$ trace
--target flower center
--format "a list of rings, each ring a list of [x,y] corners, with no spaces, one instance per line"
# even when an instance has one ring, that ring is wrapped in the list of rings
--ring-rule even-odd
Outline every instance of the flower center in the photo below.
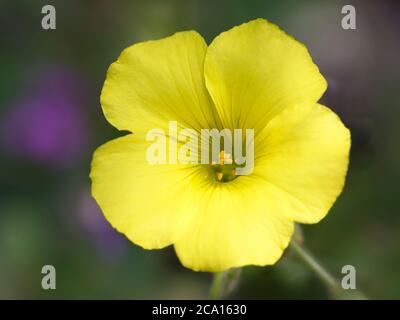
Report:
[[[230,154],[223,151],[221,151],[219,155],[220,163],[218,163],[218,164],[214,162],[211,164],[211,168],[213,176],[214,176],[216,181],[221,182],[228,182],[233,180],[237,178],[236,171],[236,167],[238,166],[232,159]]]

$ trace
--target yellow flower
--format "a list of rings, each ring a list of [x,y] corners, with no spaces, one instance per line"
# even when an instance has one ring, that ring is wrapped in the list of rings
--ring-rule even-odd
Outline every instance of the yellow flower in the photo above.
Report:
[[[146,249],[157,249],[173,245],[182,264],[194,270],[217,271],[248,265],[264,266],[274,264],[280,257],[287,246],[293,233],[294,223],[316,223],[324,218],[343,188],[349,159],[350,134],[335,113],[317,102],[327,88],[327,83],[313,63],[305,46],[286,34],[275,25],[262,18],[241,25],[221,34],[208,46],[200,35],[194,31],[180,32],[164,39],[139,43],[125,49],[116,62],[110,66],[101,96],[101,104],[106,118],[115,127],[132,133],[107,143],[97,149],[93,158],[91,173],[93,195],[110,223],[133,242]],[[181,128],[193,128],[198,132],[204,128],[254,128],[254,171],[249,175],[237,176],[233,170],[227,179],[213,165],[179,164],[152,165],[146,161],[146,150],[151,143],[144,136],[151,129],[160,128],[168,132],[168,121],[176,121]],[[221,166],[233,166],[230,155],[222,154]]]

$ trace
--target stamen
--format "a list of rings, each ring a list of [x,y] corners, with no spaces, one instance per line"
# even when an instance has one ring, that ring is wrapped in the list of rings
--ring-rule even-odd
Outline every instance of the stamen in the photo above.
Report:
[[[237,177],[236,170],[236,165],[232,159],[231,155],[223,150],[219,153],[219,164],[214,161],[211,162],[211,166],[212,172],[216,175],[214,176],[217,182],[228,182],[236,178]]]
[[[224,163],[225,157],[225,153],[223,149],[222,152],[221,150],[219,155],[220,163],[222,166]]]

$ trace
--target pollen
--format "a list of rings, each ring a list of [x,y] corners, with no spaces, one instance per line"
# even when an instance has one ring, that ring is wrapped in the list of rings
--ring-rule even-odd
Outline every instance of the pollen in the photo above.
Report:
[[[237,177],[236,170],[236,165],[233,161],[231,155],[223,150],[219,153],[219,163],[216,163],[214,160],[211,164],[211,168],[212,174],[217,182],[227,182],[231,181]]]

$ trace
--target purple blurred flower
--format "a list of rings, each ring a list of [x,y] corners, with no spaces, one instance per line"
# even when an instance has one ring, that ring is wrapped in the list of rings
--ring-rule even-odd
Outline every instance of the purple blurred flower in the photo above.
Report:
[[[124,236],[116,231],[105,218],[103,214],[94,199],[90,195],[90,190],[85,190],[87,191],[82,193],[79,203],[78,214],[78,221],[84,231],[89,237],[91,241],[98,251],[104,258],[110,261],[115,261],[119,258],[121,258],[126,251],[127,247],[127,243]]]
[[[58,167],[68,166],[80,157],[88,143],[88,125],[86,120],[85,93],[83,81],[78,74],[64,66],[49,66],[35,75],[35,78],[28,82],[28,86],[22,89],[20,96],[16,97],[7,107],[7,112],[3,117],[1,128],[2,145],[6,152],[12,156],[42,164]]]

